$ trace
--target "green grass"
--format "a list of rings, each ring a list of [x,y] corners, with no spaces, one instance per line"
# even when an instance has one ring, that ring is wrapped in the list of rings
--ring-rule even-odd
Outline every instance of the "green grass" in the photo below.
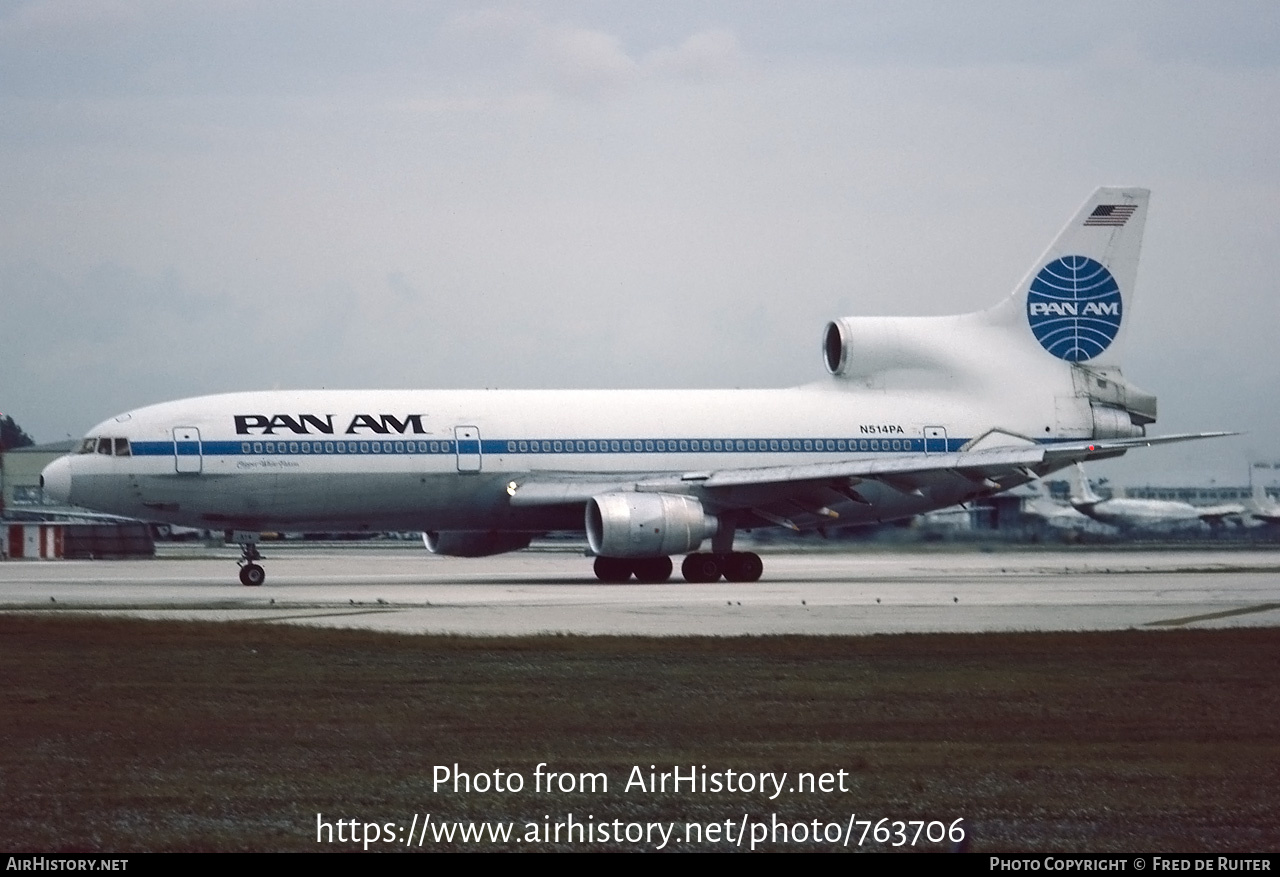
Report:
[[[567,814],[604,820],[738,821],[742,818],[846,822],[849,817],[965,821],[975,851],[1262,851],[1280,849],[1279,631],[1266,629],[1060,634],[709,638],[563,637],[473,638],[398,635],[245,624],[162,623],[52,615],[0,617],[0,847],[12,850],[315,850],[315,818],[409,823],[415,813],[443,819],[538,821]],[[828,794],[652,794],[621,790],[633,765],[706,766],[709,770],[848,771],[849,792]],[[433,792],[433,768],[456,763],[466,772],[520,771],[528,785],[521,794]],[[540,761],[554,770],[608,773],[610,793],[535,793],[531,776]]]

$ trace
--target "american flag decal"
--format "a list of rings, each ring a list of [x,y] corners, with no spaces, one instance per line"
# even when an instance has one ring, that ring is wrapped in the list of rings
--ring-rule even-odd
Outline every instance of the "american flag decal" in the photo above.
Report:
[[[1104,205],[1097,206],[1084,222],[1084,226],[1107,226],[1118,227],[1123,226],[1136,210],[1136,205]]]

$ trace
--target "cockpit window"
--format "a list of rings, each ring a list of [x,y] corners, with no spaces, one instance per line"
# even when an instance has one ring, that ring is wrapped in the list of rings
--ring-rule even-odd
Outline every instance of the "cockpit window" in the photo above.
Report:
[[[125,457],[131,456],[131,448],[128,438],[98,437],[88,437],[83,440],[77,451],[80,454],[91,454],[96,453],[108,456]]]

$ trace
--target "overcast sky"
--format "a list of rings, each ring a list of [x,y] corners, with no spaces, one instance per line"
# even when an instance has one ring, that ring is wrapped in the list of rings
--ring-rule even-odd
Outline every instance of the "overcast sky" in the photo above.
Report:
[[[1245,481],[1249,459],[1280,459],[1276,280],[1280,263],[1280,3],[1250,3],[576,3],[248,2],[244,0],[40,0],[0,3],[0,406],[40,442],[66,438],[121,410],[181,396],[245,389],[316,387],[615,387],[785,386],[825,378],[817,341],[826,320],[843,315],[954,313],[985,307],[1007,294],[1085,197],[1099,184],[1142,185],[1153,190],[1125,374],[1160,397],[1158,432],[1237,429],[1246,437],[1133,453],[1098,470],[1122,482]]]

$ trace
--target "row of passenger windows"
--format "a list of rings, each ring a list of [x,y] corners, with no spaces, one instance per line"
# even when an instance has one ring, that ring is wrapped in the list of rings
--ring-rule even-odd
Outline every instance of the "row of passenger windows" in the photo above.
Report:
[[[88,437],[83,440],[77,452],[81,454],[91,454],[96,453],[109,456],[127,457],[131,455],[129,441],[125,438],[99,437]]]
[[[351,441],[301,442],[267,441],[263,442],[244,442],[241,446],[241,454],[356,454],[453,453],[452,442],[429,441],[381,441]]]
[[[814,440],[810,439],[666,440],[623,440],[530,441],[507,441],[507,451],[511,453],[608,452],[678,452],[743,451],[846,451],[913,450],[913,441],[909,439],[860,439],[838,439]]]
[[[509,453],[685,452],[760,451],[908,451],[916,449],[916,441],[909,439],[803,439],[739,439],[624,440],[508,441],[506,447]],[[454,453],[454,443],[447,441],[314,441],[242,442],[241,454],[401,454]],[[78,453],[126,457],[131,456],[130,442],[126,438],[90,437],[83,440]]]

